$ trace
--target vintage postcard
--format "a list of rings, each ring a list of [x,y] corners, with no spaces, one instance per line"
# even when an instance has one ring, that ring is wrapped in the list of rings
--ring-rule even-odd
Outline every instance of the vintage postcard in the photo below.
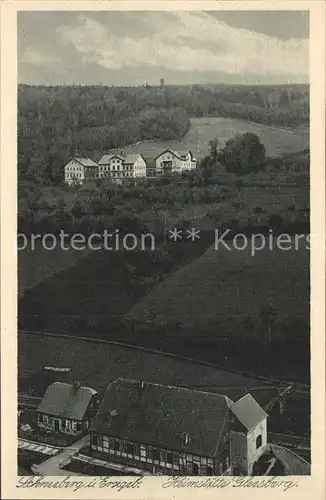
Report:
[[[92,2],[2,2],[1,7],[1,66],[2,388],[2,499],[53,498],[229,498],[324,498],[325,460],[325,121],[325,2]]]

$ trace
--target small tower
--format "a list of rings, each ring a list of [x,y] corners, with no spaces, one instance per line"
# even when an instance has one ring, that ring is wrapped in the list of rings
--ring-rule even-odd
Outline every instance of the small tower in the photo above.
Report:
[[[161,78],[160,81],[160,87],[163,88],[164,86],[164,78]]]

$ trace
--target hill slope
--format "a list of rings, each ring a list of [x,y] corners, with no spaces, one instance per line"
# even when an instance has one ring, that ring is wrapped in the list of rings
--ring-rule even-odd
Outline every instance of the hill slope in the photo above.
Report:
[[[294,131],[253,123],[243,120],[219,117],[207,117],[205,118],[191,118],[189,131],[180,140],[160,141],[143,141],[126,147],[126,151],[130,152],[141,152],[146,156],[153,158],[157,156],[164,150],[169,148],[179,150],[191,150],[197,158],[202,158],[208,154],[208,142],[212,139],[217,137],[222,147],[227,140],[237,134],[242,134],[246,132],[252,132],[258,135],[261,141],[266,147],[267,156],[276,156],[286,153],[296,152],[309,147],[309,134],[308,130]]]
[[[309,321],[309,252],[302,246],[297,250],[282,251],[276,248],[272,251],[264,249],[252,257],[249,248],[242,251],[210,248],[204,255],[175,273],[156,288],[131,310],[127,317],[130,321],[148,321],[158,325],[170,322],[177,324],[189,332],[202,332],[245,333],[244,323],[250,314],[253,321],[259,321],[262,308],[269,304],[275,309],[275,320],[281,324],[297,319]]]

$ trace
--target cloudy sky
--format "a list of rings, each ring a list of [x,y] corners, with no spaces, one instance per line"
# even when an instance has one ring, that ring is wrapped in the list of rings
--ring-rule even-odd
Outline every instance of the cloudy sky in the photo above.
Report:
[[[158,84],[160,78],[165,78],[166,84],[223,82],[228,83],[308,83],[309,59],[309,13],[301,11],[260,11],[170,12],[148,11],[118,12],[114,11],[96,12],[26,12],[18,12],[18,78],[20,82],[30,84],[92,84],[121,85]]]

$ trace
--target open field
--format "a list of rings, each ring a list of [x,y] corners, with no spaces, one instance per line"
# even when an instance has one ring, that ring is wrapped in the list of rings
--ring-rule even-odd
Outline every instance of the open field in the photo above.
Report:
[[[54,331],[58,333],[72,332],[77,333],[82,328],[90,332],[102,332],[106,335],[116,335],[122,317],[161,279],[181,266],[192,261],[204,252],[207,247],[207,242],[203,241],[194,246],[184,242],[177,245],[169,243],[170,257],[167,262],[154,259],[159,251],[151,252],[126,252],[125,256],[122,252],[110,251],[95,251],[86,258],[80,259],[73,265],[68,266],[55,273],[53,265],[53,276],[47,276],[44,280],[25,292],[19,303],[19,315],[23,329],[34,330]],[[136,279],[132,279],[129,273],[130,269],[136,273]],[[152,279],[152,284],[148,285],[147,278]]]
[[[25,290],[27,290],[38,284],[61,270],[74,265],[79,259],[87,257],[88,253],[86,250],[80,251],[71,249],[67,250],[64,250],[58,247],[50,251],[39,246],[34,250],[27,248],[18,252],[18,291],[19,295],[23,294]]]
[[[266,147],[267,156],[277,156],[283,153],[287,153],[299,151],[309,147],[309,135],[308,130],[297,132],[274,127],[257,124],[238,119],[217,117],[208,117],[206,118],[190,118],[191,124],[189,130],[180,140],[162,141],[145,141],[126,147],[127,153],[137,152],[141,152],[145,157],[154,158],[159,155],[162,151],[169,148],[179,150],[191,150],[198,159],[202,158],[208,154],[208,142],[212,139],[217,137],[222,147],[227,140],[237,134],[242,134],[246,132],[252,132],[258,135],[261,141]]]
[[[88,385],[103,395],[108,385],[118,377],[155,382],[170,385],[180,386],[225,394],[235,400],[250,391],[259,402],[264,405],[275,396],[275,385],[262,379],[226,371],[211,366],[174,356],[145,350],[141,348],[127,346],[86,338],[79,338],[59,335],[20,333],[18,338],[19,374],[19,387],[24,386],[24,392],[35,389],[34,379],[38,379],[42,375],[42,366],[51,366],[70,367],[71,371],[64,374],[53,373],[55,380],[66,381],[70,383],[77,379],[82,384]],[[45,388],[42,388],[38,395],[42,396]],[[81,331],[80,336],[87,336]]]
[[[44,375],[43,366],[54,366],[71,368],[70,373],[51,373],[51,379],[46,380],[48,385],[56,380],[72,383],[75,379],[103,394],[109,383],[119,377],[153,382],[190,388],[227,395],[231,399],[236,400],[249,391],[263,407],[274,398],[277,391],[275,382],[265,379],[225,370],[211,365],[176,356],[125,345],[88,338],[80,338],[42,333],[28,333],[20,332],[18,339],[19,375],[19,391],[28,392],[42,396],[46,388],[38,383]],[[269,431],[291,433],[299,435],[309,435],[309,394],[299,394],[295,391],[286,405],[287,411],[276,419],[275,428],[272,420]],[[87,336],[81,329],[80,336]]]
[[[271,252],[267,247],[252,257],[250,248],[240,251],[233,248],[230,252],[220,244],[218,250],[211,248],[202,256],[178,271],[159,285],[132,309],[128,315],[131,320],[144,321],[160,324],[170,321],[180,325],[189,331],[213,331],[217,329],[234,334],[243,330],[242,324],[249,315],[259,320],[260,310],[269,303],[276,310],[275,323],[284,323],[296,319],[309,319],[309,253],[301,244],[298,250],[281,250],[276,248]]]

